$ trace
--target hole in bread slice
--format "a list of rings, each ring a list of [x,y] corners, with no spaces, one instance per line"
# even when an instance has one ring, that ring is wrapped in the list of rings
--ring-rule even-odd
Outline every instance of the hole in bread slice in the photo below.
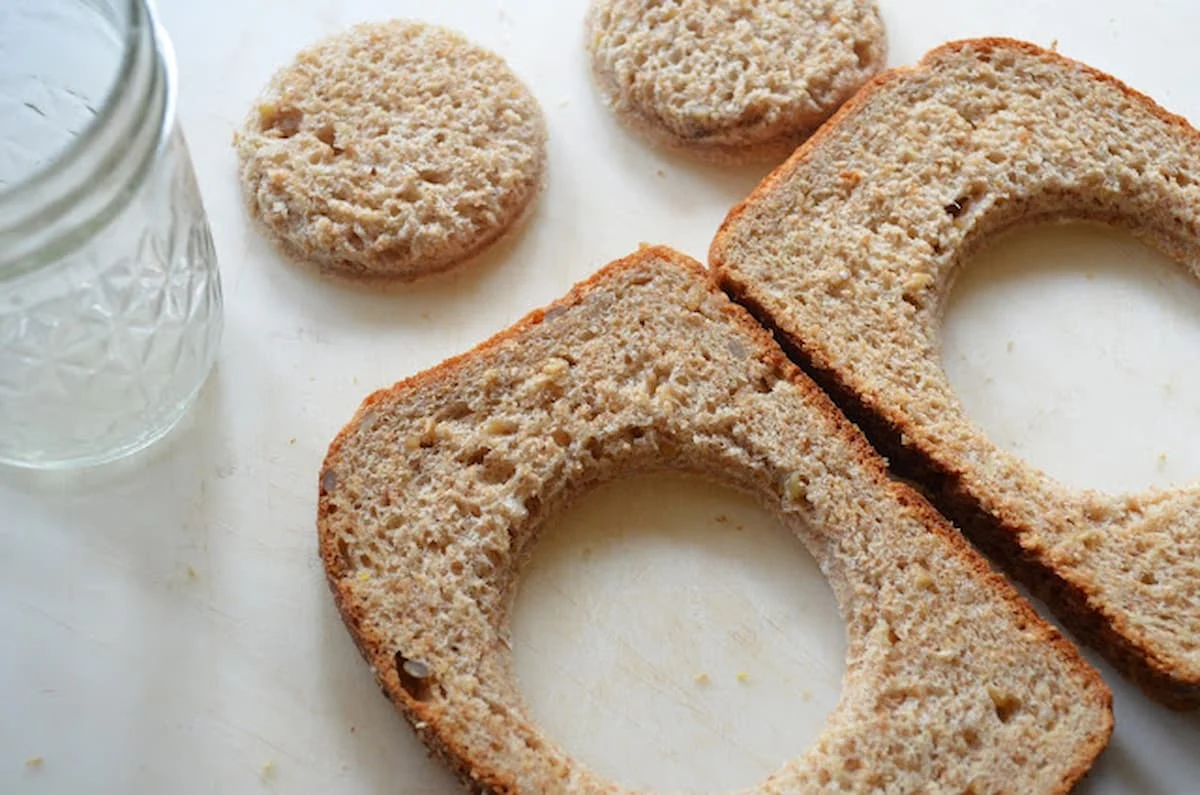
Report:
[[[943,367],[968,416],[994,442],[1064,483],[1118,493],[1183,483],[1200,474],[1200,448],[1193,442],[1200,425],[1196,399],[1200,385],[1200,284],[1181,266],[1124,231],[1093,223],[1038,225],[1009,232],[966,261],[948,299],[941,337]]]
[[[800,541],[751,498],[709,481],[671,472],[620,479],[592,490],[570,509],[551,518],[535,548],[516,594],[513,618],[513,662],[531,713],[568,751],[600,773],[630,788],[666,791],[719,791],[752,785],[813,742],[839,699],[846,654],[845,628],[830,586]]]

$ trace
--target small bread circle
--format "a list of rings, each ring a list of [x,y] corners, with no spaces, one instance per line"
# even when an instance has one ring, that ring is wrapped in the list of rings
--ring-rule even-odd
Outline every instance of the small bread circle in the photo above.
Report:
[[[293,62],[274,75],[235,140],[243,190],[250,212],[286,254],[334,273],[358,278],[406,281],[459,264],[488,247],[523,218],[540,189],[546,160],[546,126],[538,103],[501,57],[474,44],[456,32],[428,24],[400,20],[358,25],[299,53]]]
[[[784,156],[813,132],[885,64],[886,44],[883,24],[874,0],[772,0],[764,3],[745,0],[677,0],[669,3],[644,0],[594,0],[588,16],[587,43],[596,84],[620,120],[662,146],[686,150],[710,160],[742,160]]]

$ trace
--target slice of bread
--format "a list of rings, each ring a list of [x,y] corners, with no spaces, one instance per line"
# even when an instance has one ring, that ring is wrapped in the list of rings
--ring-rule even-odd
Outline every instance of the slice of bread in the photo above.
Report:
[[[1000,448],[969,422],[941,367],[938,337],[941,313],[957,267],[990,237],[1014,225],[1080,217],[1123,225],[1182,261],[1200,262],[1200,136],[1182,120],[1107,75],[1032,45],[1008,39],[954,42],[932,51],[915,68],[895,70],[877,79],[732,211],[713,242],[709,257],[722,286],[766,325],[894,464],[898,473],[923,483],[935,504],[1012,573],[1031,587],[1080,638],[1097,648],[1152,696],[1176,708],[1200,705],[1200,485],[1138,495],[1112,495],[1066,487]]]
[[[563,298],[468,353],[370,396],[331,445],[320,478],[318,520],[321,554],[340,613],[382,688],[433,751],[453,767],[473,792],[624,792],[571,757],[530,720],[514,677],[508,621],[517,575],[546,519],[591,485],[624,472],[663,468],[702,474],[757,495],[806,544],[832,585],[847,625],[848,655],[842,698],[816,742],[748,793],[790,792],[839,787],[846,791],[1066,792],[1106,744],[1112,725],[1110,693],[1093,669],[917,494],[889,477],[885,463],[821,391],[786,358],[767,332],[712,284],[700,265],[668,249],[650,247],[605,268]]]

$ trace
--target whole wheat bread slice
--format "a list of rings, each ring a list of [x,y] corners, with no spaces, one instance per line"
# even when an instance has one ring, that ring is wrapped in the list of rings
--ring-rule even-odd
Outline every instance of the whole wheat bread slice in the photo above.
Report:
[[[624,792],[569,756],[529,718],[514,677],[508,620],[517,574],[544,522],[585,488],[621,473],[662,468],[706,475],[756,495],[806,544],[832,585],[848,629],[848,660],[841,699],[815,743],[747,793],[781,793],[820,789],[971,792],[1063,792],[1078,781],[1107,742],[1112,726],[1110,693],[1094,671],[918,494],[890,479],[884,462],[819,389],[790,363],[765,330],[712,284],[700,265],[668,249],[654,248],[612,264],[556,302],[458,358],[371,395],[331,445],[320,479],[318,522],[322,558],[340,613],[382,688],[432,750],[454,768],[471,791],[507,793]]]
[[[1016,225],[1071,217],[1121,224],[1194,268],[1200,261],[1200,138],[1192,127],[1107,75],[1034,46],[1009,39],[954,42],[930,52],[915,68],[895,70],[878,78],[731,212],[714,241],[709,256],[721,285],[761,320],[904,475],[923,483],[935,504],[1013,574],[1030,585],[1080,638],[1099,649],[1152,696],[1174,707],[1200,704],[1200,485],[1138,495],[1113,495],[1069,488],[1001,449],[969,422],[941,367],[938,336],[942,309],[958,265],[992,235]]]

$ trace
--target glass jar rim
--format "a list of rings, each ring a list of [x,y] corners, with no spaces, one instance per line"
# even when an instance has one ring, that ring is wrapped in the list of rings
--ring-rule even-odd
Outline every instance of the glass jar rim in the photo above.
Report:
[[[152,121],[163,128],[155,135],[158,144],[174,114],[175,64],[168,41],[159,28],[152,6],[147,0],[122,0],[126,22],[122,33],[122,56],[114,79],[96,113],[81,133],[49,162],[0,192],[0,281],[49,263],[55,258],[39,256],[55,241],[81,237],[81,230],[102,216],[112,215],[113,206],[136,173],[144,172],[145,163],[137,163],[138,169],[118,169],[118,161],[139,157],[147,162],[153,153],[126,146],[147,123],[148,111],[156,98],[162,99],[162,109]],[[120,184],[103,186],[109,197],[105,202],[92,202],[98,207],[85,207],[98,170],[88,166],[92,162],[117,173]],[[41,232],[45,241],[23,248],[18,244],[32,232]]]
[[[82,158],[100,129],[113,124],[116,113],[113,100],[119,93],[121,88],[128,83],[135,64],[138,30],[142,13],[143,0],[124,0],[127,22],[122,33],[122,57],[113,80],[102,101],[99,112],[90,119],[82,132],[51,160],[35,169],[6,188],[0,188],[0,207],[12,199],[18,198],[36,188],[37,184],[52,179],[54,174],[68,169]]]

